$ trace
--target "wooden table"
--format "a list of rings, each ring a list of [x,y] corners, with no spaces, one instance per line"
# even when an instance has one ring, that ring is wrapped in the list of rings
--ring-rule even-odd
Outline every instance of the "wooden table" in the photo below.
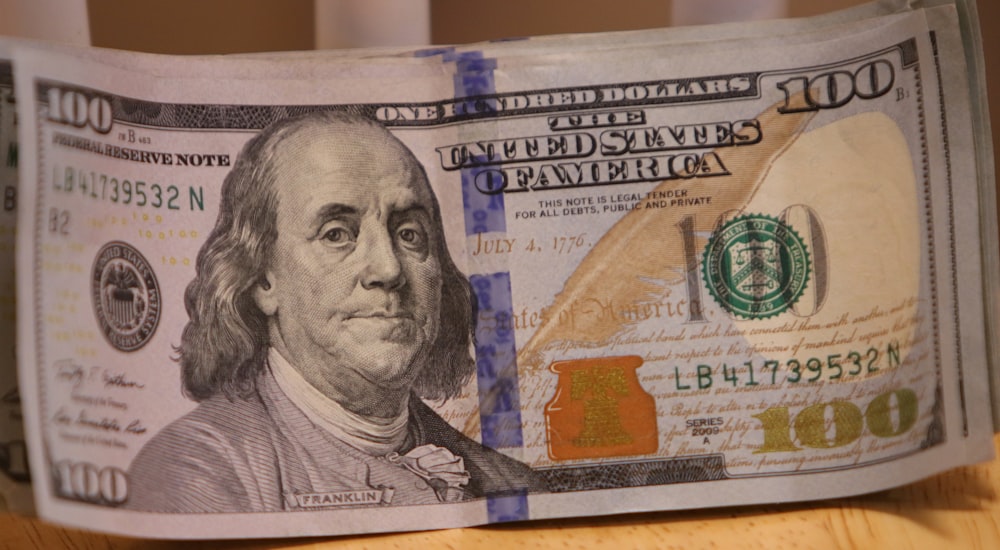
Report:
[[[130,539],[59,528],[38,521],[0,514],[0,549],[165,549],[169,548],[240,549],[294,548],[320,550],[351,548],[364,549],[483,549],[498,550],[629,548],[685,549],[710,548],[812,549],[843,548],[986,550],[1000,549],[1000,460],[955,470],[904,487],[860,497],[791,505],[772,505],[699,511],[646,513],[597,518],[529,522],[509,525],[427,532],[320,539],[179,542]],[[1000,455],[1000,435],[993,439]]]

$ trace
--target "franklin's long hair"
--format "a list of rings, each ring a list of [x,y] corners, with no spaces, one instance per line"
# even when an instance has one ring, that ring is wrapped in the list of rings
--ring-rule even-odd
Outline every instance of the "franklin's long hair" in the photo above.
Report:
[[[268,348],[268,319],[258,308],[252,296],[254,287],[260,283],[277,238],[276,216],[278,200],[275,186],[281,185],[278,152],[284,142],[304,128],[331,124],[346,127],[361,125],[379,129],[408,156],[399,162],[411,162],[426,182],[426,172],[409,150],[378,123],[359,116],[329,111],[322,111],[280,120],[269,126],[244,146],[222,186],[219,214],[215,226],[199,252],[196,263],[196,275],[185,291],[185,306],[190,319],[183,331],[178,352],[185,395],[199,402],[221,392],[230,399],[244,397],[254,392],[256,379],[264,367]],[[446,246],[439,205],[432,191],[433,220],[442,274],[440,326],[428,360],[413,387],[419,397],[442,400],[456,395],[476,368],[470,352],[476,315],[476,302],[469,281],[456,267]]]

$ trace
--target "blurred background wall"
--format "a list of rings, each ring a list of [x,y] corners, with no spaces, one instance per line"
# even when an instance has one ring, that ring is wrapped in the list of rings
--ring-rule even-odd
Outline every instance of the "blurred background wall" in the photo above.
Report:
[[[89,44],[90,40],[87,22],[87,3],[83,0],[72,0],[68,3],[64,0],[0,0],[0,35],[29,37],[38,39],[68,42],[75,44]],[[52,13],[59,13],[61,17],[53,17]]]
[[[87,0],[92,44],[98,46],[159,53],[196,54],[312,49],[314,44],[313,14],[315,9],[312,0]]]
[[[90,16],[90,28],[94,45],[163,53],[226,53],[271,50],[312,49],[317,37],[313,14],[333,13],[344,16],[348,22],[331,24],[341,27],[345,34],[358,33],[351,25],[373,27],[367,18],[349,19],[380,11],[381,27],[401,35],[415,36],[409,28],[429,24],[428,43],[445,44],[544,34],[625,30],[668,26],[674,23],[672,15],[690,13],[690,5],[703,12],[707,6],[730,14],[729,18],[775,15],[777,7],[791,16],[806,16],[860,4],[864,0],[825,0],[821,2],[793,0],[504,0],[500,2],[478,0],[211,0],[85,0]],[[411,6],[418,6],[429,11],[429,21],[416,16]],[[49,0],[0,0],[5,1],[53,1]],[[383,42],[393,38],[382,35]]]

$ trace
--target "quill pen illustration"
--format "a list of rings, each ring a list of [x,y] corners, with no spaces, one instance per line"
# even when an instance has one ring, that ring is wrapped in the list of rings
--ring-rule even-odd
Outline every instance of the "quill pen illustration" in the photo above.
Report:
[[[593,246],[546,310],[545,320],[527,342],[519,347],[516,364],[508,366],[525,374],[544,368],[542,351],[553,343],[571,341],[578,344],[598,346],[636,322],[633,317],[614,315],[595,315],[577,316],[573,323],[559,322],[561,313],[564,319],[573,308],[582,305],[615,307],[657,302],[669,291],[668,286],[683,280],[694,266],[689,265],[678,225],[686,217],[692,216],[695,255],[701,250],[720,217],[726,213],[739,213],[761,188],[775,160],[794,143],[814,116],[814,112],[778,113],[783,101],[771,106],[757,117],[762,133],[761,142],[751,145],[719,148],[713,151],[730,174],[719,177],[662,181],[653,191],[674,191],[675,196],[686,192],[689,197],[710,195],[711,199],[694,210],[686,208],[645,208],[648,197],[620,220]],[[487,414],[498,396],[480,395],[480,414]],[[464,433],[478,432],[479,416],[472,415]]]

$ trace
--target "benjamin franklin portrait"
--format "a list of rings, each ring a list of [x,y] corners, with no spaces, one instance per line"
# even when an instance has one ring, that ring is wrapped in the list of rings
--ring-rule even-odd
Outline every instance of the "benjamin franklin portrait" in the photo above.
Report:
[[[381,125],[358,116],[331,112],[317,112],[276,122],[245,144],[223,184],[218,219],[197,257],[196,275],[184,294],[189,319],[177,348],[184,393],[199,404],[194,410],[162,429],[144,446],[129,468],[130,496],[126,506],[140,510],[181,513],[274,511],[349,506],[431,504],[545,489],[542,482],[528,466],[477,443],[452,427],[426,404],[454,398],[476,369],[471,353],[477,305],[468,280],[456,267],[445,244],[440,209],[424,170],[411,151]]]

